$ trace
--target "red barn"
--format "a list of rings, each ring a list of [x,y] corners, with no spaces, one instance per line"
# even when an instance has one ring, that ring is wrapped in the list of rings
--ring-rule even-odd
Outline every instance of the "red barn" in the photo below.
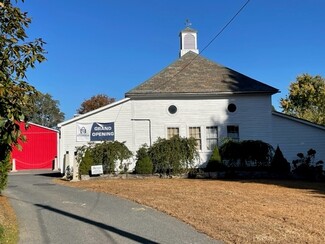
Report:
[[[53,129],[32,123],[31,122],[26,130],[25,127],[25,123],[20,123],[20,127],[22,134],[26,136],[26,142],[21,142],[22,149],[21,151],[16,148],[15,147],[12,153],[12,159],[15,164],[16,170],[46,169],[53,169],[53,161],[57,156],[57,147],[58,131]]]

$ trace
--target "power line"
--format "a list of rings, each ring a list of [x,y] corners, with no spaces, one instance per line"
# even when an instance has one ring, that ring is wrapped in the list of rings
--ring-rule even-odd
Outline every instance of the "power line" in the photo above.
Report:
[[[251,0],[247,0],[245,3],[236,13],[226,24],[213,38],[202,50],[200,53],[203,53],[222,32],[229,26],[240,13],[246,7],[250,1]],[[199,55],[198,53],[191,61],[187,64],[178,72],[173,76],[170,80],[176,76],[180,73],[194,61]]]
[[[235,14],[224,26],[213,38],[202,50],[200,53],[203,53],[213,42],[217,38],[221,35],[221,34],[235,19],[244,9],[248,4],[250,1],[251,0],[247,0],[242,6]],[[158,88],[167,83],[177,76],[178,75],[194,61],[199,55],[198,53],[193,59],[189,61],[186,65],[173,76],[165,82],[158,87]]]
[[[212,43],[231,23],[242,11],[248,4],[250,1],[251,0],[247,0],[246,2],[237,12],[226,24],[214,37],[202,50],[201,53],[207,49]]]

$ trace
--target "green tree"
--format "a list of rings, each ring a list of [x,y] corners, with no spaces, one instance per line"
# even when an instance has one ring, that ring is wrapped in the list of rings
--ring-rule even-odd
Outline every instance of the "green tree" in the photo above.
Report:
[[[64,121],[64,113],[60,111],[59,105],[60,105],[59,101],[58,100],[54,100],[51,95],[47,93],[43,94],[39,92],[37,96],[36,95],[35,100],[32,106],[29,106],[28,110],[30,110],[29,117],[30,121],[47,127],[54,128],[56,127],[58,123]]]
[[[291,82],[289,90],[289,95],[285,98],[280,100],[280,105],[284,113],[322,125],[325,125],[325,79],[320,76],[312,76],[308,74],[304,74],[297,77],[295,82]]]
[[[84,114],[91,111],[109,104],[115,102],[115,100],[114,98],[110,98],[106,95],[102,94],[98,94],[98,95],[93,96],[89,99],[85,100],[81,105],[79,109],[77,109],[77,113],[80,114]]]
[[[26,82],[26,73],[29,68],[34,68],[36,63],[45,61],[43,45],[46,43],[41,39],[36,39],[33,41],[26,41],[27,35],[25,29],[29,27],[31,19],[17,7],[13,6],[9,0],[1,2],[0,7],[0,97],[0,185],[0,191],[4,189],[7,181],[8,169],[10,164],[9,160],[11,151],[14,145],[17,145],[19,139],[23,139],[17,121],[27,121],[27,112],[24,108],[31,104],[34,97],[37,92],[35,88]]]

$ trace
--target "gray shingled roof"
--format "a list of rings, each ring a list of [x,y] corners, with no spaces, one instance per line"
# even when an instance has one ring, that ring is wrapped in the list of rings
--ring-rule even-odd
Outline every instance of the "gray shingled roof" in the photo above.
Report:
[[[189,27],[187,27],[180,32],[188,32],[197,33],[197,30],[193,29]]]
[[[279,92],[278,89],[265,84],[251,78],[226,67],[220,65],[192,52],[188,52],[172,64],[161,71],[157,74],[125,94],[126,97],[158,96],[189,95],[211,95],[234,94],[265,93],[272,94]]]

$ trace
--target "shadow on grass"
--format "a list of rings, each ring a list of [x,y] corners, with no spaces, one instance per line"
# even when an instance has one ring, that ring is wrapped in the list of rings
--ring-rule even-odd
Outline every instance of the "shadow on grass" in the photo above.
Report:
[[[317,194],[317,197],[324,197],[325,199],[325,182],[324,178],[318,181],[295,179],[291,177],[289,178],[286,176],[279,176],[283,178],[272,175],[268,175],[268,173],[264,171],[264,175],[256,174],[246,176],[248,177],[243,176],[239,177],[235,176],[228,176],[228,177],[224,174],[219,175],[214,173],[215,178],[213,177],[207,177],[203,174],[199,174],[200,178],[194,178],[192,179],[209,180],[216,180],[233,182],[250,183],[254,183],[270,185],[275,185],[288,188],[297,189],[307,190],[311,193]],[[320,194],[324,196],[319,196]]]
[[[325,182],[314,182],[298,180],[288,180],[258,179],[251,179],[245,180],[242,179],[238,180],[228,180],[231,181],[236,181],[244,183],[256,183],[270,185],[275,185],[288,188],[297,189],[307,190],[311,193],[318,194],[317,198],[318,197],[323,197],[325,198]],[[324,196],[319,196],[319,194],[324,195]]]
[[[275,185],[288,188],[297,189],[307,190],[311,193],[316,195],[314,196],[317,197],[325,198],[325,185],[325,181],[310,181],[306,180],[288,179],[265,178],[261,177],[257,178],[251,178],[239,177],[241,178],[234,177],[230,177],[228,178],[223,176],[218,178],[218,177],[214,178],[201,176],[200,178],[189,178],[187,179],[198,180],[215,180],[224,181],[245,183],[249,184],[250,183],[254,183],[270,185]],[[324,195],[324,196],[320,196],[320,195]]]

